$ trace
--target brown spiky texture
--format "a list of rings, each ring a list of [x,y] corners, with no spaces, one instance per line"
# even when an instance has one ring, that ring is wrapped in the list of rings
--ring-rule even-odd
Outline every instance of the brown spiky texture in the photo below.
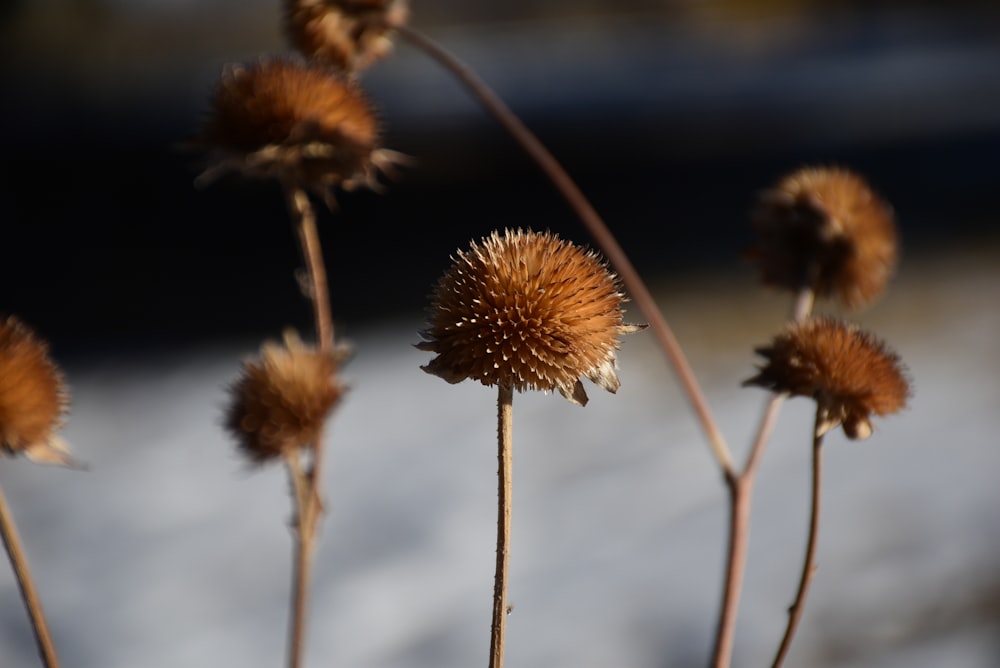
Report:
[[[61,451],[64,447],[55,433],[61,428],[68,405],[68,394],[61,372],[50,357],[47,344],[16,317],[10,316],[0,322],[0,448],[9,453],[24,453],[30,455],[32,450],[48,451],[51,447]]]
[[[557,390],[573,403],[584,405],[588,399],[580,380],[584,376],[614,394],[620,385],[616,370],[618,336],[638,329],[623,323],[622,296],[616,278],[597,255],[548,233],[507,230],[502,234],[497,232],[459,253],[434,289],[428,328],[421,333],[425,340],[416,347],[438,354],[422,369],[453,384],[470,377],[488,386],[501,385],[516,389]]]
[[[403,24],[408,19],[408,6],[406,0],[285,0],[285,27],[289,40],[296,49],[308,58],[329,64],[347,72],[357,72],[389,54],[393,47],[389,34],[390,26]]]
[[[342,79],[324,67],[287,60],[269,60],[250,65],[231,65],[225,69],[211,101],[210,115],[195,144],[208,151],[210,167],[199,179],[203,183],[225,172],[234,171],[253,178],[276,178],[284,184],[308,190],[322,197],[333,207],[331,188],[378,187],[377,174],[391,167],[393,153],[378,148],[379,130],[374,111],[356,83]]]
[[[763,283],[796,291],[809,286],[821,297],[836,296],[848,308],[859,308],[869,303],[883,292],[897,262],[897,234],[891,207],[877,196],[860,176],[843,168],[810,167],[801,169],[783,178],[772,188],[762,193],[751,218],[758,240],[748,253],[759,269]]]
[[[745,381],[743,385],[756,385],[778,392],[816,399],[820,413],[820,435],[841,424],[850,439],[865,439],[872,433],[871,416],[893,414],[904,408],[910,393],[910,385],[905,368],[897,355],[890,351],[880,340],[856,327],[828,317],[820,317],[789,326],[768,345],[755,351],[767,361],[759,367],[757,375]]]
[[[341,354],[325,354],[313,347],[304,344],[294,332],[286,332],[283,344],[268,342],[263,345],[258,359],[245,362],[242,375],[230,389],[230,403],[225,416],[225,426],[236,440],[242,452],[254,462],[263,463],[295,450],[316,447],[326,418],[340,400],[345,390],[336,375]]]

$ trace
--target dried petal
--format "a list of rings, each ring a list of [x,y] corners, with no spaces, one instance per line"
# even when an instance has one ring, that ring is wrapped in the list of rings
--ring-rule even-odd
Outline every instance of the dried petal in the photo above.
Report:
[[[409,15],[406,0],[285,0],[285,20],[286,32],[293,46],[306,57],[331,64],[347,72],[357,72],[387,55],[392,50],[392,43],[388,36],[390,26],[403,24]]]

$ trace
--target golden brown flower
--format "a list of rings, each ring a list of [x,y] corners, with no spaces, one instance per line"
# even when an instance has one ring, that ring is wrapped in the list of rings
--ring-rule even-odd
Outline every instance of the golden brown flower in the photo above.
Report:
[[[198,179],[203,183],[226,171],[236,171],[252,178],[275,178],[284,183],[307,189],[322,197],[332,206],[331,188],[338,186],[347,189],[362,186],[377,188],[376,174],[391,167],[395,154],[378,148],[379,132],[373,109],[355,83],[342,80],[326,69],[285,60],[271,60],[248,66],[234,65],[226,69],[212,99],[210,116],[195,144],[209,151],[210,168]]]
[[[764,283],[796,291],[803,287],[812,287],[819,296],[837,295],[845,306],[857,308],[869,303],[883,291],[897,262],[897,237],[891,207],[876,196],[862,178],[848,170],[837,168],[803,168],[787,176],[761,195],[752,217],[752,224],[759,238],[748,254],[758,267]]]
[[[32,330],[15,317],[11,316],[0,322],[0,449],[12,454],[19,453],[39,462],[70,464],[65,443],[55,433],[61,428],[68,405],[68,395],[61,372],[50,358],[46,343],[37,337]]]
[[[231,402],[225,417],[225,425],[251,460],[261,463],[298,449],[315,447],[327,416],[339,401],[345,390],[336,377],[340,356],[326,354],[302,343],[296,333],[288,331],[285,335],[284,346],[270,341],[262,346],[259,360],[244,362],[243,376],[231,387]]]
[[[406,0],[285,0],[285,25],[287,34],[294,47],[307,57],[331,64],[348,72],[355,72],[365,68],[391,51],[392,43],[387,34],[390,26],[404,24],[409,14]]]
[[[416,347],[438,355],[422,369],[455,384],[469,377],[488,386],[501,385],[518,389],[557,390],[570,401],[584,406],[588,399],[580,380],[584,376],[614,394],[619,387],[615,356],[619,335],[634,331],[639,327],[623,324],[622,299],[617,280],[596,255],[550,234],[507,230],[501,235],[497,232],[459,253],[435,287],[428,328],[421,333],[425,340]]]
[[[852,439],[865,439],[872,433],[871,414],[882,416],[896,412],[904,407],[910,394],[910,387],[906,372],[897,355],[888,350],[883,343],[870,334],[831,318],[822,317],[789,326],[768,345],[755,351],[767,360],[754,377],[745,381],[743,385],[756,385],[778,392],[814,398],[820,412],[820,434],[842,424],[846,435]]]

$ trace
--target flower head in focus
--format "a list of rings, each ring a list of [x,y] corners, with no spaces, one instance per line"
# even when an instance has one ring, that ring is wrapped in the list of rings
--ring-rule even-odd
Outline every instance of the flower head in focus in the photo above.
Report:
[[[263,463],[296,450],[315,447],[327,417],[340,400],[345,389],[336,376],[340,354],[327,354],[304,344],[294,332],[286,332],[283,344],[268,342],[263,345],[258,359],[244,363],[243,374],[230,389],[230,403],[225,416],[225,425],[244,453],[254,462]]]
[[[620,385],[616,370],[616,353],[619,335],[635,331],[640,327],[623,324],[622,297],[616,278],[593,252],[586,251],[551,234],[508,230],[501,234],[497,232],[459,253],[434,290],[428,328],[421,333],[425,340],[416,347],[438,355],[422,369],[455,384],[469,377],[488,386],[501,385],[516,389],[557,390],[571,402],[585,406],[588,398],[580,380],[584,376],[613,393]]]
[[[406,0],[285,0],[285,22],[286,32],[293,46],[308,58],[330,64],[346,72],[357,72],[387,55],[393,47],[388,34],[392,26],[404,23],[409,15]]]
[[[847,170],[838,168],[803,168],[783,178],[772,188],[762,193],[752,216],[752,223],[758,239],[748,253],[759,269],[763,283],[795,291],[808,286],[823,298],[836,294],[844,305],[855,309],[870,302],[883,292],[897,262],[897,237],[891,207],[874,194],[862,178]]]
[[[62,374],[50,357],[46,343],[37,337],[32,330],[15,317],[11,316],[0,321],[0,450],[12,454],[21,454],[36,462],[77,466],[68,453],[68,446],[57,434],[68,408],[69,395],[64,383]]]
[[[788,327],[768,345],[755,351],[766,360],[755,376],[745,381],[743,385],[757,385],[777,392],[816,399],[820,413],[820,435],[841,424],[850,439],[865,439],[872,433],[871,416],[896,413],[905,406],[910,393],[910,385],[898,356],[887,349],[883,343],[870,334],[831,318],[814,318]]]
[[[226,69],[211,101],[211,113],[194,145],[208,152],[210,166],[198,179],[202,184],[225,172],[234,171],[252,178],[274,178],[285,184],[306,189],[323,198],[333,208],[332,188],[339,187],[349,190],[359,186],[378,188],[377,173],[391,168],[396,154],[379,148],[379,130],[373,109],[355,83],[343,80],[325,68],[287,60],[270,60],[247,66],[233,65]]]

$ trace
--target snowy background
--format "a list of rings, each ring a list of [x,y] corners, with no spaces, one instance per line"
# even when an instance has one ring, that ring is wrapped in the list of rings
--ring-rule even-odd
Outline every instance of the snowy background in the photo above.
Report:
[[[89,473],[39,468],[20,461],[3,461],[0,479],[16,513],[65,665],[89,668],[282,665],[284,649],[290,555],[286,482],[281,469],[248,470],[218,426],[225,387],[257,342],[224,348],[193,348],[154,360],[115,356],[67,369],[76,400],[65,434],[91,466]],[[818,573],[791,665],[988,667],[1000,664],[1000,485],[998,352],[1000,275],[996,253],[970,253],[907,263],[889,295],[861,319],[902,354],[917,387],[909,411],[880,421],[869,442],[850,443],[838,432],[826,441],[827,477]],[[647,332],[627,338],[620,359],[623,387],[616,397],[595,390],[587,408],[574,407],[557,396],[519,395],[515,398],[515,459],[509,664],[524,666],[698,666],[707,659],[720,592],[727,498],[704,443]],[[412,348],[421,321],[417,319],[350,331],[357,352],[346,371],[353,389],[331,423],[326,481],[329,505],[315,573],[309,665],[434,668],[482,664],[487,658],[495,531],[495,394],[477,384],[448,385],[418,370],[428,355]],[[811,404],[798,400],[788,403],[759,475],[747,580],[735,646],[737,665],[765,665],[779,640],[805,540]],[[738,448],[748,441],[766,395],[737,385],[752,372],[751,346],[766,341],[785,312],[783,297],[758,292],[741,276],[695,276],[659,290],[730,441]],[[34,649],[11,575],[0,568],[0,656],[3,666],[33,666]]]

